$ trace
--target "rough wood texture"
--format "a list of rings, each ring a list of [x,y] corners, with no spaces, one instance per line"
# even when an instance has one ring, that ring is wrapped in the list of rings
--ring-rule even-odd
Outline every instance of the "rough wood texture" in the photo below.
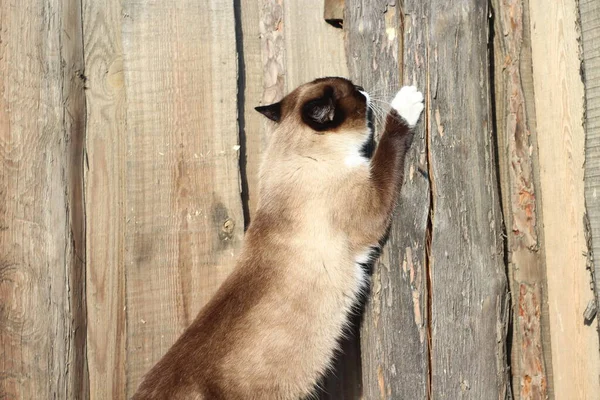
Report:
[[[260,8],[258,1],[252,0],[236,0],[234,7],[236,15],[236,31],[238,51],[239,74],[238,101],[240,114],[239,118],[240,140],[240,160],[243,189],[243,199],[245,210],[245,226],[250,223],[251,217],[256,208],[258,196],[258,179],[260,160],[267,143],[267,137],[264,123],[265,117],[253,109],[260,105],[263,93],[264,72],[262,66]]]
[[[127,306],[127,396],[132,395],[142,376],[164,353],[186,327],[232,269],[243,235],[243,222],[238,171],[237,83],[233,3],[224,0],[202,1],[185,0],[174,7],[168,3],[137,0],[124,0],[123,29],[124,71],[127,102],[126,166],[125,181],[125,266]]]
[[[431,359],[432,370],[431,394],[433,398],[505,399],[509,387],[505,350],[505,333],[508,316],[507,301],[507,286],[503,256],[500,203],[495,167],[488,65],[488,2],[432,0],[428,11],[427,32],[427,117],[429,164],[433,199],[431,213],[432,225],[430,259],[431,291]]]
[[[87,351],[91,399],[126,399],[126,353],[125,244],[125,180],[126,160],[125,141],[126,137],[125,114],[126,103],[123,70],[123,56],[121,34],[122,14],[120,0],[97,1],[93,0],[83,0],[83,7],[87,118],[86,123],[86,173],[85,177],[86,221],[86,276],[88,325],[87,334]]]
[[[283,31],[285,47],[285,91],[289,92],[301,84],[323,76],[348,76],[344,44],[343,31],[328,24],[323,20],[323,2],[319,1],[318,6],[310,7],[304,2],[294,1],[283,1],[284,16],[283,23]]]
[[[262,85],[262,89],[256,88],[258,97],[254,98],[246,97],[244,107],[244,111],[251,107],[251,112],[246,111],[244,116],[246,127],[245,131],[247,144],[246,177],[248,184],[248,206],[250,219],[257,206],[258,182],[258,175],[263,152],[266,148],[270,133],[274,127],[272,122],[256,112],[253,108],[260,105],[268,105],[279,101],[285,96],[285,44],[283,36],[284,10],[280,0],[260,0],[258,4],[258,26],[260,49],[260,66],[252,62],[252,48],[244,48],[246,86],[250,91],[259,81]],[[253,32],[252,19],[254,0],[244,0],[242,8],[243,18],[244,41],[252,39],[247,38],[247,33]]]
[[[577,6],[575,0],[561,0],[550,2],[539,0],[530,0],[531,29],[533,70],[540,167],[541,192],[544,220],[544,237],[545,243],[553,370],[554,374],[553,384],[555,399],[600,399],[600,386],[597,381],[600,374],[600,355],[596,327],[584,325],[584,311],[593,294],[590,288],[590,275],[586,268],[586,247],[583,223],[584,207],[584,131],[582,126],[584,89],[579,72],[580,65],[577,26]]]
[[[585,151],[585,189],[586,209],[591,229],[591,249],[595,257],[591,266],[594,270],[596,298],[597,306],[600,306],[600,175],[600,86],[597,82],[600,82],[600,2],[596,0],[579,0],[582,39],[585,93],[585,128],[586,132]]]
[[[428,373],[426,263],[426,233],[429,210],[429,182],[427,176],[425,145],[425,123],[418,126],[406,164],[405,182],[386,249],[374,271],[371,294],[364,318],[361,333],[363,399],[422,399],[427,397]],[[346,0],[345,27],[347,38],[348,63],[351,77],[367,89],[372,96],[375,106],[382,109],[379,113],[387,111],[391,99],[402,84],[414,84],[425,89],[425,73],[422,69],[425,64],[425,32],[423,28],[424,8],[420,1],[407,1],[403,11],[392,1],[380,1]],[[401,74],[403,55],[406,64],[405,73]],[[403,40],[407,45],[402,53]],[[403,35],[402,20],[405,26]]]
[[[504,343],[507,317],[506,291],[500,223],[501,218],[494,165],[487,50],[488,30],[486,4],[477,2],[432,1],[426,4],[407,2],[402,12],[384,3],[379,6],[349,2],[346,11],[351,71],[371,74],[379,69],[386,88],[398,85],[395,36],[398,23],[394,13],[404,16],[406,69],[403,81],[424,86],[426,94],[426,116],[421,124],[426,128],[425,143],[414,142],[411,157],[407,163],[407,183],[403,189],[402,205],[392,233],[389,249],[389,264],[375,272],[371,307],[365,317],[362,342],[365,398],[505,398],[508,390]],[[432,288],[429,298],[431,308],[427,307],[427,285]],[[431,359],[425,344],[429,333]],[[431,239],[429,255],[426,250],[429,234]],[[427,214],[432,225],[427,229]]]
[[[511,367],[515,399],[546,399],[551,393],[547,371],[551,364],[546,279],[542,239],[538,232],[541,225],[540,201],[536,194],[539,190],[537,162],[538,155],[535,134],[536,125],[531,60],[531,48],[528,0],[493,0],[495,106],[500,178],[507,238],[508,264],[513,306],[513,321]]]
[[[285,94],[284,80],[285,74],[285,59],[284,24],[284,10],[280,0],[261,0],[259,14],[259,28],[261,44],[261,56],[263,68],[263,88],[262,105],[266,105],[274,103],[282,99]]]
[[[82,185],[85,104],[83,82],[80,76],[83,70],[80,3],[76,1],[66,0],[34,1],[18,2],[0,1],[0,300],[0,397],[10,399],[59,398],[85,399],[88,394],[85,353],[85,270],[84,216]]]

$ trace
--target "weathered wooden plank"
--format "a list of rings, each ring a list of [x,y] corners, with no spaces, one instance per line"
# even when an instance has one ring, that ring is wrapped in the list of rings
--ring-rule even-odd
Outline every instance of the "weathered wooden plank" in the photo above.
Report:
[[[425,146],[425,122],[418,126],[406,163],[405,183],[402,189],[400,203],[391,229],[389,241],[372,277],[372,288],[361,331],[363,397],[369,399],[423,399],[427,397],[429,363],[427,347],[427,287],[426,234],[430,203]],[[426,86],[425,76],[426,56],[426,31],[423,27],[425,9],[421,1],[405,1],[403,11],[392,1],[377,1],[347,0],[345,14],[345,28],[347,35],[348,63],[351,77],[368,90],[380,117],[389,107],[389,102],[402,83],[416,85],[423,90]],[[381,117],[376,119],[380,128]],[[402,61],[406,64],[402,74]]]
[[[488,38],[488,2],[432,0],[427,15],[427,96],[428,157],[432,193],[430,269],[431,285],[431,397],[443,399],[505,399],[509,388],[505,349],[505,334],[508,317],[507,286],[503,254],[500,204],[494,158],[494,144],[489,81]]]
[[[0,397],[13,399],[56,398],[86,398],[88,394],[85,353],[85,275],[84,213],[82,197],[85,104],[83,82],[80,76],[83,70],[80,5],[78,1],[66,0],[29,1],[0,1],[0,299]]]
[[[86,174],[85,178],[86,224],[86,274],[88,326],[87,333],[87,352],[91,399],[126,399],[126,346],[124,237],[125,229],[125,182],[124,178],[126,162],[125,141],[125,109],[126,105],[123,70],[123,55],[121,35],[121,24],[123,19],[120,0],[109,0],[105,1],[83,0],[83,9],[87,115],[86,124]]]
[[[276,0],[261,0],[259,14],[259,28],[261,43],[261,56],[263,68],[263,90],[262,105],[266,105],[274,103],[282,99],[285,94],[285,60],[284,21],[284,8],[280,1]]]
[[[600,398],[600,386],[597,381],[600,374],[600,356],[596,327],[584,325],[583,313],[593,294],[590,288],[590,276],[586,268],[586,246],[583,227],[584,203],[584,159],[585,137],[582,125],[584,88],[581,82],[577,26],[577,5],[575,0],[562,0],[550,2],[538,0],[530,0],[532,56],[540,167],[540,175],[547,276],[553,370],[554,374],[553,385],[556,399],[570,398],[593,399]]]
[[[123,5],[123,31],[124,71],[127,102],[126,172],[125,177],[125,265],[127,309],[127,395],[131,395],[145,372],[158,360],[188,325],[232,269],[243,235],[243,223],[238,166],[237,85],[233,2],[222,0],[203,1],[185,0],[176,6],[160,1],[124,0]]]
[[[582,47],[583,51],[582,55],[584,70],[585,98],[585,128],[586,132],[585,147],[585,188],[586,210],[590,223],[591,233],[592,251],[595,256],[593,263],[597,306],[600,306],[600,175],[600,45],[600,2],[592,0],[578,0],[581,24]]]
[[[246,99],[246,106],[270,105],[279,101],[285,96],[285,42],[283,37],[284,11],[283,6],[279,0],[260,0],[258,17],[261,63],[258,79],[262,82],[262,93],[259,104],[253,103],[251,99]],[[247,139],[247,153],[246,174],[249,190],[249,208],[251,214],[256,209],[258,196],[258,178],[262,154],[267,145],[270,133],[274,127],[273,123],[260,115],[260,121],[256,127],[256,132],[250,133],[249,127],[246,132],[257,136],[251,139]],[[245,69],[255,68],[253,64],[248,64]],[[245,117],[249,118],[250,114],[246,113]]]
[[[343,31],[328,24],[323,20],[324,5],[322,1],[317,2],[311,7],[302,2],[292,1],[283,1],[283,37],[285,45],[285,88],[287,93],[301,84],[323,76],[348,76],[344,43]]]
[[[542,237],[538,234],[541,224],[540,199],[536,194],[540,191],[538,179],[535,108],[532,80],[531,49],[528,0],[493,0],[494,42],[494,77],[496,129],[497,133],[500,179],[507,238],[508,267],[512,298],[513,326],[511,364],[514,399],[545,399],[552,396],[547,370],[551,365],[545,265]]]
[[[243,198],[245,210],[245,226],[249,224],[252,215],[256,208],[258,196],[258,180],[260,160],[267,143],[267,134],[264,116],[254,110],[254,106],[260,106],[263,95],[264,74],[261,47],[268,35],[262,36],[261,25],[264,31],[267,27],[265,23],[261,24],[261,8],[259,2],[252,0],[236,0],[235,6],[236,18],[239,71],[239,81],[238,94],[243,94],[238,100],[241,114],[239,118],[240,140],[240,164],[242,168]]]

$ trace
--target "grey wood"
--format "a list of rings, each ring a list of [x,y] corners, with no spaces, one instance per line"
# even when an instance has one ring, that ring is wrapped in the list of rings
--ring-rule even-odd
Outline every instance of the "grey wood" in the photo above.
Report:
[[[374,271],[371,292],[361,331],[363,391],[364,399],[426,399],[428,381],[427,320],[426,235],[430,200],[425,148],[425,123],[421,122],[417,127],[412,146],[405,164],[405,179],[386,249]],[[346,0],[344,27],[347,32],[347,58],[351,77],[369,91],[378,107],[385,113],[393,96],[403,84],[415,84],[423,91],[426,84],[425,75],[421,68],[425,58],[425,33],[421,25],[424,15],[424,8],[420,1],[406,1],[404,10],[391,1]],[[406,34],[402,34],[402,21],[406,24]],[[403,57],[407,65],[402,75]],[[405,52],[401,50],[406,41]]]
[[[361,334],[364,398],[504,398],[510,395],[506,364],[507,289],[502,238],[500,203],[495,163],[488,52],[488,8],[485,2],[440,1],[423,2],[406,1],[401,12],[394,3],[347,1],[345,23],[350,75],[368,88],[381,83],[389,99],[402,81],[422,87],[426,98],[426,109],[406,166],[406,181],[386,252],[375,271],[372,291]],[[402,25],[405,44],[399,43],[397,33]],[[397,60],[403,58],[406,65],[403,74]]]
[[[503,257],[500,202],[497,185],[492,126],[488,48],[489,33],[488,4],[480,1],[434,0],[429,3],[427,30],[427,50],[428,114],[430,171],[433,197],[432,216],[432,239],[430,257],[431,288],[432,376],[432,398],[473,399],[503,399],[509,391],[508,372],[506,368],[505,339],[507,316],[507,282]]]
[[[15,399],[80,399],[88,396],[85,344],[86,339],[84,210],[82,185],[85,130],[85,108],[81,13],[81,3],[74,0],[28,0],[17,3],[5,1],[0,2],[0,398]]]

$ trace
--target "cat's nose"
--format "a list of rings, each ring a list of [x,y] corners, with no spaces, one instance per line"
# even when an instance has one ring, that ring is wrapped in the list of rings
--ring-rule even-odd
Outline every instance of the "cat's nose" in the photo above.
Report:
[[[362,86],[356,85],[355,86],[356,90],[364,92],[365,90]]]

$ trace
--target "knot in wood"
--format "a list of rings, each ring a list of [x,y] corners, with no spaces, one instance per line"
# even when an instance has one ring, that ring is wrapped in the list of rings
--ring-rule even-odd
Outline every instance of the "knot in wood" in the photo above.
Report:
[[[219,236],[221,240],[228,240],[232,238],[234,229],[235,227],[235,222],[232,218],[227,218],[222,225],[221,230]]]

